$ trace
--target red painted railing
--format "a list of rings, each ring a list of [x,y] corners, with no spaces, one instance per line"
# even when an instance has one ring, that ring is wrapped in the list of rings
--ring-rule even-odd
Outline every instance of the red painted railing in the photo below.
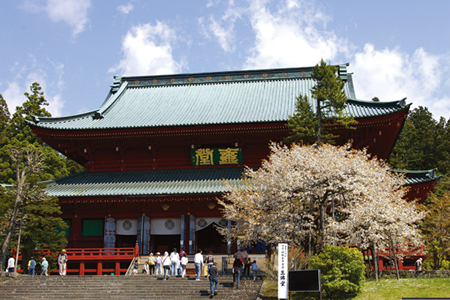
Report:
[[[114,273],[116,275],[125,274],[130,264],[134,257],[139,256],[139,247],[131,248],[67,248],[66,251],[68,258],[67,274],[80,275],[92,274],[101,275]],[[51,253],[49,249],[43,249],[39,250],[35,250],[33,254],[36,259],[43,257],[50,257]],[[19,263],[22,259],[22,255],[19,251]],[[51,274],[58,274],[58,270],[54,270]],[[18,270],[21,274],[24,270]]]

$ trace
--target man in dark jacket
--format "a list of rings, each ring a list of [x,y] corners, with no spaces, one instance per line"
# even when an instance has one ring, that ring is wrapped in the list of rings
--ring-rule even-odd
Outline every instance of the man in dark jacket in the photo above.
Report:
[[[210,293],[210,298],[213,298],[214,295],[217,295],[218,281],[218,273],[217,264],[215,261],[212,266],[209,270],[210,289],[211,295]],[[215,288],[214,286],[215,283]]]

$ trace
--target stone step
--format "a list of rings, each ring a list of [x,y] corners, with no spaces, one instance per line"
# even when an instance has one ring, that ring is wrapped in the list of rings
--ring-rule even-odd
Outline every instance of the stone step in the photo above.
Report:
[[[205,299],[209,294],[209,280],[203,277],[199,282],[191,278],[172,277],[166,281],[148,275],[138,276],[67,276],[63,277],[57,276],[50,276],[46,277],[21,275],[16,278],[12,278],[0,284],[0,299],[52,299],[56,298],[73,299],[125,299],[142,299],[146,298],[155,299]],[[263,281],[241,280],[240,290],[233,287],[232,276],[219,276],[219,294],[214,298],[219,299],[256,299]]]

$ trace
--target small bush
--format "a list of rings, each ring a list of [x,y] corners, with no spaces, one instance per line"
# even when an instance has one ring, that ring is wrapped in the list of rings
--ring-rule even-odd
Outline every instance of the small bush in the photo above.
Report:
[[[357,249],[345,247],[341,247],[330,245],[326,245],[323,251],[319,254],[312,257],[310,261],[310,269],[319,269],[321,272],[321,276],[324,299],[350,299],[356,296],[360,291],[364,278],[365,267],[362,254]]]

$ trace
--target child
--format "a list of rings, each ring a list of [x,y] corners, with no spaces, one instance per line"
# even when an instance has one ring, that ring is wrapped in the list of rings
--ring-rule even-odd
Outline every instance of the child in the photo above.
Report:
[[[139,262],[136,260],[133,271],[133,275],[137,275],[139,266]]]
[[[254,282],[257,278],[258,268],[256,261],[257,260],[254,260],[252,266],[253,278]]]

